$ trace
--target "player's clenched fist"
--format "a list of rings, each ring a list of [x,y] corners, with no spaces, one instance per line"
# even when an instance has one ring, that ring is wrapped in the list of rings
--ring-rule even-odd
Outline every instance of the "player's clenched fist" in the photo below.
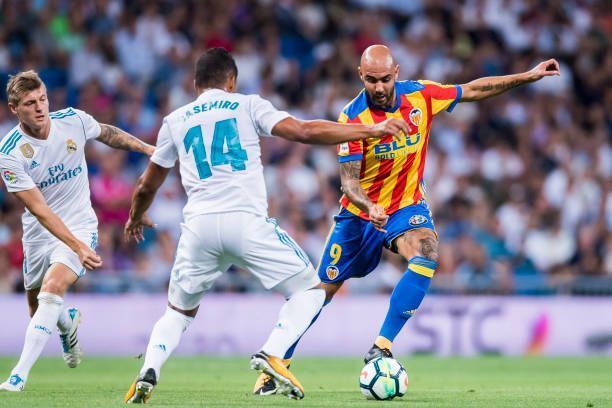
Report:
[[[386,233],[387,231],[383,228],[386,224],[389,217],[385,212],[384,207],[377,204],[375,204],[370,207],[369,214],[370,221],[376,230]]]
[[[389,134],[398,137],[408,134],[409,128],[407,123],[403,120],[395,118],[391,118],[384,121],[373,126],[374,133],[375,133],[374,137],[382,137]]]

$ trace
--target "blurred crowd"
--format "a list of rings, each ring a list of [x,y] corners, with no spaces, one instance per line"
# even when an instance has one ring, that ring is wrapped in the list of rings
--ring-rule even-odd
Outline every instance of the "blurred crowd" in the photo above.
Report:
[[[432,126],[425,178],[441,244],[441,261],[431,290],[440,293],[548,294],[553,293],[612,294],[612,9],[602,0],[410,0],[279,0],[174,1],[170,0],[0,0],[0,82],[19,70],[35,68],[47,84],[52,112],[70,105],[85,110],[101,122],[114,124],[153,144],[163,116],[194,98],[192,68],[196,57],[208,47],[221,46],[233,52],[239,68],[238,88],[242,93],[257,93],[298,117],[336,119],[345,104],[362,88],[356,70],[361,52],[372,43],[389,44],[400,67],[400,79],[428,79],[444,83],[464,83],[479,77],[527,71],[543,59],[558,58],[562,74],[482,102],[461,104],[451,113],[437,115]],[[158,228],[148,231],[144,244],[126,244],[121,235],[127,217],[132,187],[148,161],[143,156],[110,149],[93,141],[87,147],[93,204],[100,218],[100,252],[105,265],[77,284],[77,290],[98,292],[165,291],[172,263],[185,199],[177,172],[165,182],[150,212]],[[274,137],[261,140],[271,213],[317,263],[334,213],[338,212],[339,180],[335,148],[298,145]],[[0,292],[21,291],[21,208],[4,188],[0,194]],[[378,269],[365,279],[352,280],[342,289],[347,293],[389,292],[406,268],[403,260],[387,253]],[[262,288],[243,271],[234,268],[217,282],[215,290],[256,291]],[[4,135],[16,123],[6,106],[6,95],[2,91],[0,109],[0,134]]]

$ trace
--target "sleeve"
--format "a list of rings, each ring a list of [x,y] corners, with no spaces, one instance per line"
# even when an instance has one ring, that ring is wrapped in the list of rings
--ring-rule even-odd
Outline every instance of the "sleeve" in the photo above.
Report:
[[[159,131],[155,150],[150,160],[154,163],[165,168],[173,168],[178,158],[178,152],[175,144],[172,138],[169,125],[165,118]]]
[[[363,140],[359,140],[355,141],[346,142],[342,143],[337,146],[338,158],[339,163],[342,163],[350,161],[358,161],[362,160],[363,156]],[[339,115],[338,122],[341,123],[348,123],[348,116],[343,112]]]
[[[26,172],[24,163],[9,155],[0,154],[0,171],[2,175],[2,178],[9,192],[18,192],[32,189],[36,186],[29,174]]]
[[[291,116],[290,114],[284,111],[280,111],[275,108],[272,103],[264,99],[257,95],[252,95],[250,103],[250,113],[252,121],[257,129],[257,133],[261,136],[272,136],[271,132],[275,125],[284,119]]]
[[[431,102],[432,116],[444,110],[451,112],[462,97],[462,88],[458,85],[444,85],[433,81],[423,80],[417,81],[422,84],[425,88],[420,92]]]
[[[78,109],[74,109],[83,126],[83,129],[86,140],[88,140],[96,138],[100,135],[101,131],[101,126],[92,116],[87,113],[83,111]]]

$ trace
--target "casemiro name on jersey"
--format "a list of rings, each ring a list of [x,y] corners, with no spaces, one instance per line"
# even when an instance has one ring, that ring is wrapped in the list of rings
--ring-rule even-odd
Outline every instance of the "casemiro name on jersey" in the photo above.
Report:
[[[232,102],[224,100],[215,100],[217,101],[205,102],[200,105],[196,105],[192,108],[194,113],[187,111],[186,116],[188,117],[194,114],[202,113],[208,111],[215,109],[223,109],[236,110],[239,105],[239,102]]]
[[[65,181],[69,180],[83,172],[82,166],[80,165],[74,168],[64,171],[65,168],[63,163],[52,166],[48,168],[48,172],[50,176],[47,180],[44,180],[36,185],[41,190],[52,185],[58,184]]]

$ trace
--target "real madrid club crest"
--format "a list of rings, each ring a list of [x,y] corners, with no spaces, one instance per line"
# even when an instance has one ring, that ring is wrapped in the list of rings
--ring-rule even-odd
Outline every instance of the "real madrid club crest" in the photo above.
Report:
[[[34,155],[34,150],[32,146],[28,143],[24,143],[26,144],[22,144],[19,148],[24,157],[28,158],[28,159],[33,157]]]
[[[327,276],[330,280],[333,280],[338,276],[339,272],[338,268],[335,266],[331,265],[326,268],[326,272]]]
[[[66,141],[67,149],[68,153],[72,153],[76,152],[77,148],[77,146],[72,139],[67,139]]]

